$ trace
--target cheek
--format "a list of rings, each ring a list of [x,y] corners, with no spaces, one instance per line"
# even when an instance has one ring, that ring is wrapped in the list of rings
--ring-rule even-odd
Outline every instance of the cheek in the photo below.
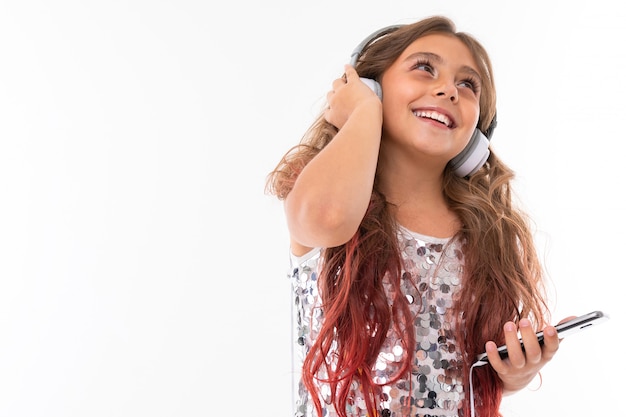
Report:
[[[397,95],[390,94],[386,95],[383,89],[382,109],[383,111],[383,118],[384,122],[383,125],[388,124],[396,124],[400,122],[400,116],[407,117],[407,113],[406,106],[402,107],[400,99],[399,101]]]
[[[480,108],[478,103],[473,104],[472,102],[472,105],[468,107],[466,114],[468,115],[468,121],[473,127],[477,127],[480,116]]]
[[[397,101],[393,99],[387,98],[386,98],[384,93],[383,92],[382,108],[383,112],[383,116],[387,119],[387,118],[391,118],[399,113],[399,106]]]
[[[411,79],[406,77],[398,76],[395,72],[391,71],[392,72],[385,72],[381,78],[380,82],[383,96],[383,107],[387,103],[390,107],[394,105],[394,101],[396,106],[403,102],[405,104],[415,99],[415,97],[420,93],[419,89]]]

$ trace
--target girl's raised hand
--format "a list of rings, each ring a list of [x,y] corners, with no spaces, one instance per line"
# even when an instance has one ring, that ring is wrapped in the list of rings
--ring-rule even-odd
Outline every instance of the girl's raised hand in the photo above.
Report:
[[[371,88],[362,82],[355,69],[350,65],[345,65],[345,72],[343,76],[333,81],[332,88],[327,94],[327,100],[328,106],[324,114],[325,120],[339,129],[341,129],[356,108],[362,105],[371,105],[382,106],[381,101]]]

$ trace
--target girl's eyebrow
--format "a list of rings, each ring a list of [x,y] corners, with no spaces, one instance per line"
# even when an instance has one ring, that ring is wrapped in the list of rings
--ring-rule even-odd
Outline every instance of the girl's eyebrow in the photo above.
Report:
[[[436,63],[434,64],[439,64],[443,63],[442,57],[434,53],[428,52],[415,52],[407,57],[404,61],[412,61],[418,58],[424,58],[431,62]],[[460,69],[464,72],[468,73],[477,79],[482,81],[482,78],[476,70],[470,66],[466,65],[462,65]]]

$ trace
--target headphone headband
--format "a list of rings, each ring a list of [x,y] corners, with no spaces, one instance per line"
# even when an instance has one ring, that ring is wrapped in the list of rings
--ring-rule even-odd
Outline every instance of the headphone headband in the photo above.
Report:
[[[405,26],[404,24],[400,24],[396,25],[390,25],[382,28],[372,33],[360,42],[353,51],[350,56],[350,65],[355,67],[359,58],[367,47],[378,39]],[[486,137],[486,138],[490,140],[497,125],[497,114],[495,114],[489,125],[483,133]],[[376,88],[380,91],[380,86]]]
[[[470,176],[483,166],[490,154],[489,146],[491,137],[497,124],[496,114],[495,113],[487,129],[483,132],[477,128],[475,128],[468,144],[463,151],[452,159],[449,163],[452,170],[458,175],[462,177]],[[374,32],[359,43],[350,56],[350,65],[355,67],[359,58],[367,47],[378,39],[401,28],[406,25],[393,25],[385,27]],[[360,79],[365,83],[382,99],[382,89],[379,83],[373,79],[365,78]]]
[[[392,25],[380,29],[374,32],[367,37],[360,43],[357,46],[353,51],[351,55],[350,64],[351,66],[355,67],[358,60],[363,51],[368,45],[376,40],[381,37],[395,31],[405,25]]]

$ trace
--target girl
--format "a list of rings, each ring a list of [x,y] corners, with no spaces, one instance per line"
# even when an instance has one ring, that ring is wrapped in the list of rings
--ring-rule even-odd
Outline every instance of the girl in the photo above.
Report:
[[[352,65],[346,65],[344,76],[334,81],[327,97],[328,105],[297,146],[287,152],[268,178],[268,191],[283,200],[291,242],[298,348],[302,359],[296,415],[301,416],[467,416],[475,410],[480,417],[497,416],[502,396],[524,388],[557,351],[559,342],[555,329],[550,325],[542,274],[527,217],[511,202],[512,171],[486,147],[495,123],[495,90],[490,59],[482,46],[470,35],[457,32],[452,21],[436,16],[408,25],[388,28],[365,40],[356,50]],[[479,155],[468,158],[478,165],[469,169],[459,158],[475,147]],[[490,365],[472,369],[475,358],[486,350]],[[506,343],[510,358],[501,360],[495,347]],[[541,329],[546,333],[543,346],[538,343],[535,332]],[[380,87],[382,99],[374,92]],[[520,347],[520,334],[526,349]]]

